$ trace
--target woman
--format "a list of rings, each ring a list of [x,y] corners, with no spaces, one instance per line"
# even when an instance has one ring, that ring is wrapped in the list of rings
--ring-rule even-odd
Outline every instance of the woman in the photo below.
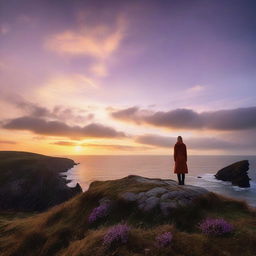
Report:
[[[177,142],[174,147],[174,160],[175,162],[174,173],[176,173],[178,178],[179,185],[184,185],[185,179],[185,173],[188,173],[187,162],[187,154],[186,145],[184,144],[181,136],[179,136],[178,135]]]

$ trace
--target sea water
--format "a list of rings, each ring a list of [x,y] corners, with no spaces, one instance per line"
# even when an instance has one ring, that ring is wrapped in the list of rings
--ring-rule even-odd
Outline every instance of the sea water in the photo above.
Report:
[[[189,171],[186,177],[186,184],[194,185],[203,187],[211,191],[224,195],[247,201],[251,205],[256,207],[256,156],[225,156],[189,156],[188,161],[188,167]],[[73,186],[78,182],[81,186],[83,191],[87,190],[91,182],[97,180],[108,180],[121,178],[133,174],[153,178],[165,178],[177,180],[177,178],[173,171],[174,162],[172,156],[162,155],[164,156],[154,155],[138,155],[114,156],[106,155],[102,156],[98,155],[96,156],[65,156],[73,159],[76,163],[80,163],[66,173],[67,179],[72,181],[67,185]],[[248,174],[251,179],[250,184],[250,188],[240,188],[236,186],[232,186],[230,182],[225,182],[215,179],[214,175],[220,169],[237,161],[241,161],[242,160],[249,160],[249,169]]]

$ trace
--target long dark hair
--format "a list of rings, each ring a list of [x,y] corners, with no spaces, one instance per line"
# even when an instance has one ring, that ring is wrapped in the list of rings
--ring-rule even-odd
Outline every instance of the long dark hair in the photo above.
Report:
[[[181,136],[178,136],[177,138],[177,142],[182,142],[183,144],[183,140]]]

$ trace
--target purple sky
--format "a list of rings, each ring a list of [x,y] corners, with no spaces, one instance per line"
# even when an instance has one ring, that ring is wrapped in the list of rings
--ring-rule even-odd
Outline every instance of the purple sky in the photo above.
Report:
[[[0,109],[0,146],[4,149],[36,151],[44,153],[48,152],[96,154],[169,154],[176,137],[181,134],[193,154],[255,154],[256,146],[256,33],[255,2],[246,0],[226,0],[126,1],[32,0],[0,1]]]

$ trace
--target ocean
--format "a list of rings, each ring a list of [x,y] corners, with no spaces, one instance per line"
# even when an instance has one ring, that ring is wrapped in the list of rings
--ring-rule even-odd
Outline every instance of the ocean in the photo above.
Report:
[[[228,156],[223,155],[219,156],[188,156],[188,164],[189,172],[186,176],[186,184],[194,185],[203,187],[211,191],[224,195],[247,201],[251,206],[256,207],[256,156]],[[81,186],[84,192],[87,190],[91,182],[97,180],[107,180],[121,178],[133,174],[153,178],[167,178],[177,180],[176,176],[173,172],[173,168],[174,164],[172,156],[160,155],[126,155],[124,156],[96,155],[94,156],[64,156],[74,160],[75,162],[80,164],[69,170],[65,174],[67,175],[67,179],[72,181],[67,185],[73,186],[78,182]],[[249,165],[250,163],[248,174],[251,179],[250,183],[251,187],[249,188],[240,188],[236,186],[232,186],[230,182],[225,182],[215,179],[214,174],[222,168],[235,162],[241,160],[249,160]]]

